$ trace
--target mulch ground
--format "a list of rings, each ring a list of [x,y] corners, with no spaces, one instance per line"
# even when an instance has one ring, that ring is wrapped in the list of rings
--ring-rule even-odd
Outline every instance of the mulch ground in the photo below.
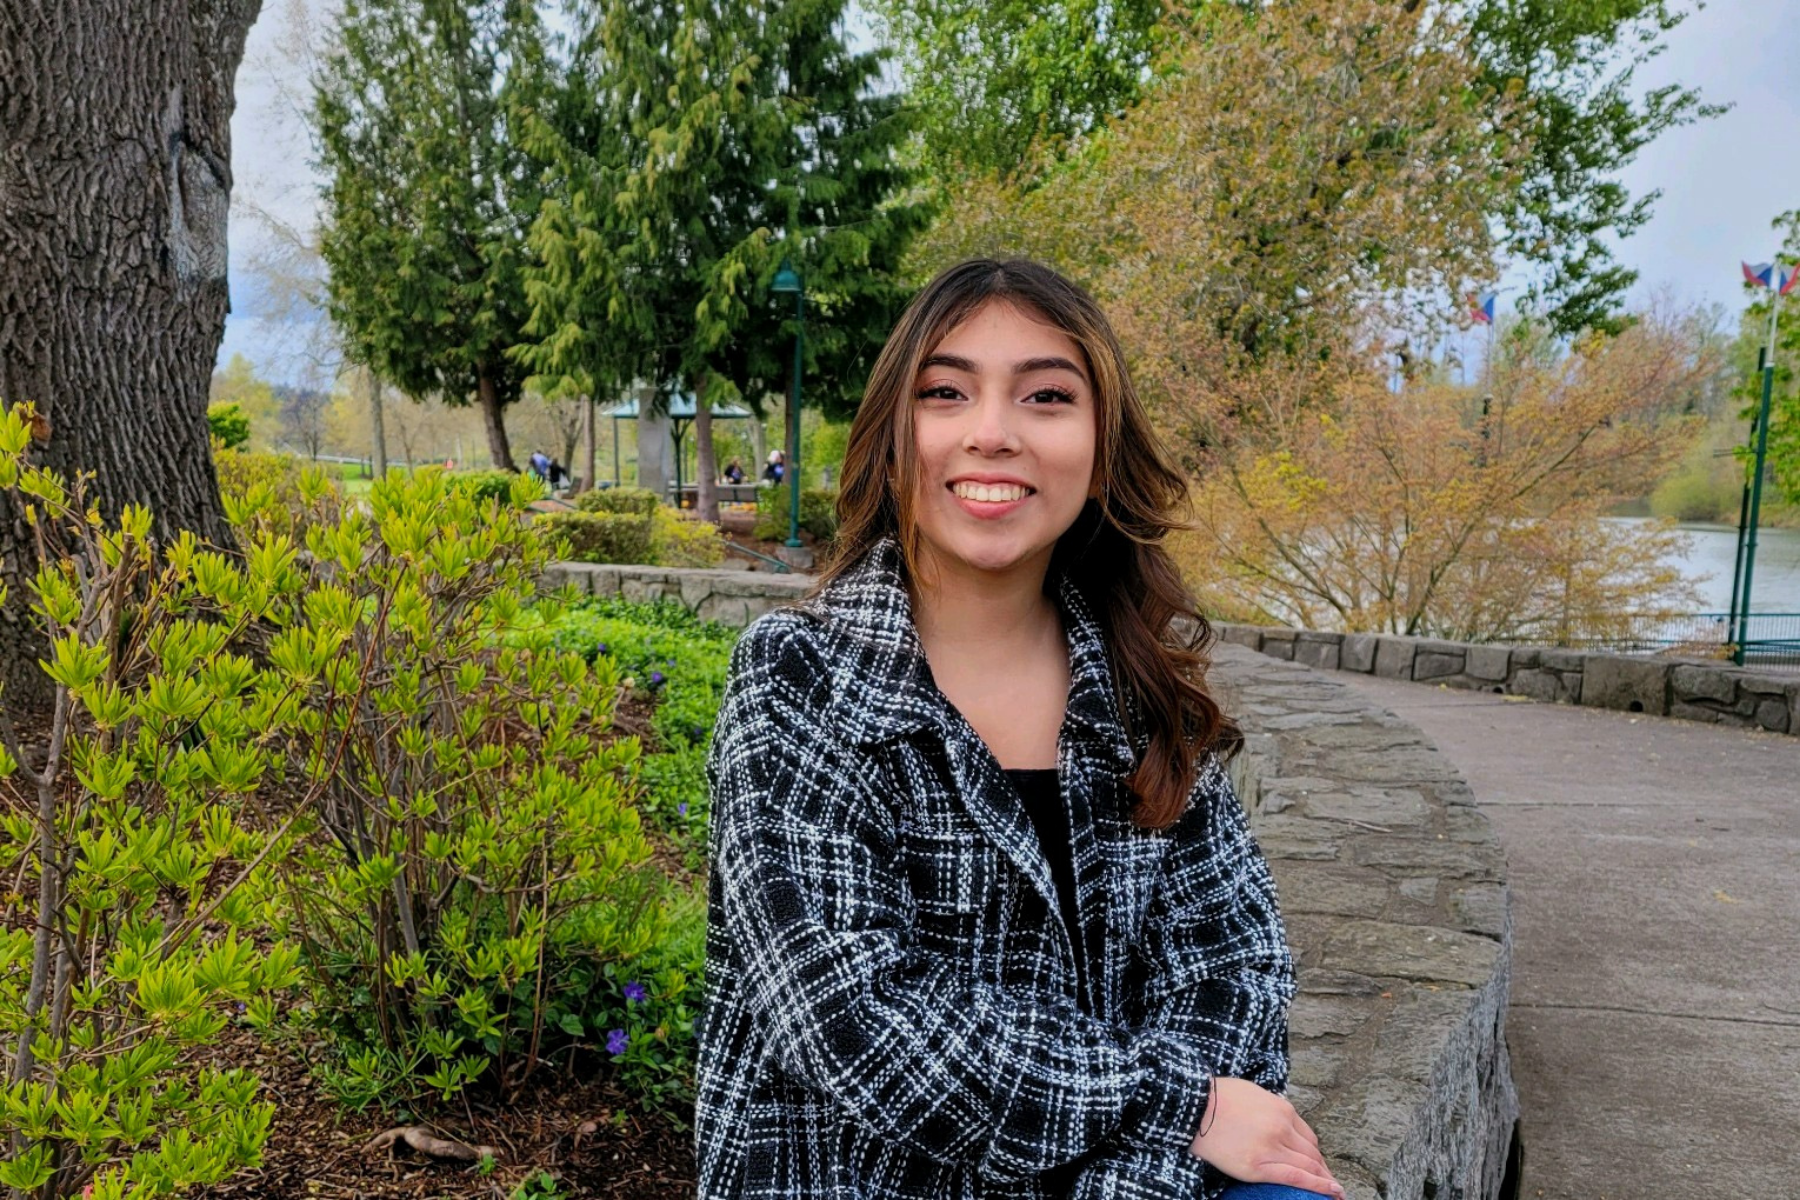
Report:
[[[691,1197],[696,1186],[690,1135],[667,1120],[642,1116],[623,1093],[600,1081],[572,1087],[554,1079],[498,1108],[475,1105],[422,1122],[437,1137],[495,1149],[493,1167],[485,1173],[477,1164],[431,1158],[402,1143],[371,1150],[368,1143],[397,1123],[375,1111],[359,1114],[337,1104],[314,1083],[300,1054],[272,1046],[253,1030],[233,1028],[216,1048],[218,1062],[254,1069],[263,1079],[262,1096],[278,1106],[261,1167],[194,1195],[205,1200],[232,1198],[301,1198],[305,1200],[508,1200],[524,1181],[548,1171],[561,1197],[601,1200],[672,1200]]]

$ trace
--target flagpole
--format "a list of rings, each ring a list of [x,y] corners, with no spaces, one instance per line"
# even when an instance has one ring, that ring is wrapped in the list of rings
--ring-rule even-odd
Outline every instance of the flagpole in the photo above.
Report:
[[[1772,301],[1769,340],[1764,356],[1761,395],[1756,428],[1756,441],[1751,478],[1749,512],[1745,523],[1742,596],[1735,634],[1733,660],[1739,666],[1744,665],[1750,612],[1761,498],[1772,397],[1778,318],[1782,297],[1780,261],[1778,257],[1772,269],[1771,289],[1774,293]]]

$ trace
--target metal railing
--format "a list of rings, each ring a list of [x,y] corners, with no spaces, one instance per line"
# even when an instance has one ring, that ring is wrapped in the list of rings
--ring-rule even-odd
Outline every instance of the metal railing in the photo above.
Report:
[[[1706,613],[1672,619],[1662,616],[1630,619],[1603,634],[1570,636],[1556,640],[1557,644],[1571,648],[1602,650],[1630,654],[1659,654],[1705,658],[1728,659],[1733,657],[1731,617],[1723,613]],[[1742,662],[1747,666],[1800,669],[1800,613],[1750,613],[1745,631]]]

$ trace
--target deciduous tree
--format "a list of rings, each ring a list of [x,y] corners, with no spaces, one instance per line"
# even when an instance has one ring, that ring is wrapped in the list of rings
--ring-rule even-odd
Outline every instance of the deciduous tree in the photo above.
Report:
[[[0,405],[33,404],[41,415],[34,460],[66,474],[95,472],[90,498],[109,516],[131,503],[148,504],[163,535],[184,528],[222,543],[229,542],[208,443],[207,392],[227,309],[226,222],[232,185],[230,129],[236,71],[261,0],[112,0],[74,5],[61,0],[10,0],[0,8],[0,300]],[[10,680],[15,699],[43,694],[37,621],[27,610],[36,547],[12,502],[0,498],[0,561],[12,585],[0,621],[0,679]]]
[[[1701,423],[1697,417],[1668,416],[1672,401],[1713,365],[1678,323],[1645,319],[1617,336],[1594,335],[1552,364],[1525,357],[1511,363],[1487,405],[1474,390],[1437,382],[1391,391],[1373,364],[1341,365],[1333,410],[1308,412],[1290,424],[1279,445],[1243,443],[1209,453],[1197,487],[1198,530],[1180,541],[1187,575],[1216,612],[1306,627],[1471,639],[1552,640],[1630,632],[1631,622],[1688,612],[1697,598],[1670,559],[1680,540],[1669,527],[1626,526],[1603,519],[1611,502],[1635,494],[1679,459]]]

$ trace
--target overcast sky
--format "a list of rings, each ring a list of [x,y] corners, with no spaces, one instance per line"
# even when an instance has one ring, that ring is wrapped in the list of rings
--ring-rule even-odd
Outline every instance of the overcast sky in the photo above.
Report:
[[[1800,0],[1715,0],[1673,32],[1666,52],[1641,73],[1645,87],[1675,81],[1700,88],[1707,100],[1733,106],[1725,115],[1668,134],[1642,152],[1621,178],[1634,194],[1662,190],[1652,221],[1618,248],[1620,260],[1641,272],[1644,287],[1668,287],[1682,301],[1722,303],[1734,311],[1745,303],[1738,263],[1768,259],[1778,249],[1770,224],[1779,214],[1800,205]],[[271,0],[250,37],[232,130],[238,195],[298,226],[309,222],[318,191],[305,131],[293,115],[291,102],[273,81],[297,75],[280,50],[291,6],[308,0]],[[303,371],[295,339],[281,323],[259,318],[254,291],[238,271],[220,362],[241,351],[267,376],[296,380]],[[233,264],[244,264],[256,241],[257,225],[241,207],[232,217]]]

